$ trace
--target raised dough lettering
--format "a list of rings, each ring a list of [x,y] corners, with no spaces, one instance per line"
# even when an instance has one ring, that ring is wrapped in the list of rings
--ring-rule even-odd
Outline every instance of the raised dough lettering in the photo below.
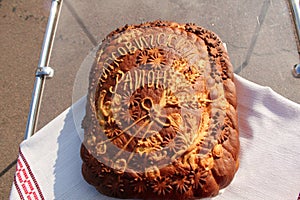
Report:
[[[169,35],[168,39],[167,44],[168,47],[176,49],[175,48],[177,38],[176,35]]]
[[[165,33],[160,33],[159,35],[158,33],[157,40],[157,44],[160,45],[165,46],[166,40],[165,42],[165,37],[166,37]]]
[[[154,78],[155,74],[153,70],[150,70],[147,75],[148,79],[148,80],[147,84],[148,82],[148,87],[153,87],[154,86],[155,76]]]
[[[165,71],[161,72],[163,71],[157,70],[156,72],[155,83],[155,87],[158,88],[160,84],[161,85],[164,87],[165,87],[164,81],[165,79],[164,75],[165,77]],[[163,81],[160,81],[161,80]]]
[[[139,49],[141,49],[141,50],[145,48],[149,47],[149,45],[145,38],[142,36],[138,38],[133,39],[135,40],[134,41]]]
[[[136,90],[142,86],[141,84],[142,82],[142,73],[138,73],[141,71],[136,70],[134,71],[135,81],[135,90]]]
[[[135,46],[133,46],[131,42],[126,42],[125,45],[129,53],[131,53],[131,54],[135,52],[137,49]]]
[[[123,47],[118,47],[117,51],[118,51],[119,54],[123,56],[127,54],[127,52],[125,48]]]
[[[172,48],[181,56],[185,59],[189,60],[189,64],[194,64],[198,69],[203,71],[206,64],[205,60],[201,59],[201,56],[196,56],[199,54],[199,50],[194,42],[187,40],[185,36],[174,34],[167,35],[164,33],[160,33],[156,35],[150,34],[138,37],[132,40],[124,40],[118,44],[114,51],[110,54],[110,57],[106,58],[103,63],[103,68],[102,75],[100,78],[100,84],[104,83],[108,77],[110,77],[111,73],[115,73],[116,69],[120,67],[120,64],[123,60],[121,56],[127,55],[128,53],[132,54],[139,49],[151,48],[155,48],[155,46],[159,46],[163,49],[168,48]],[[119,70],[116,74],[116,80],[115,85],[107,89],[113,94],[119,91],[118,87],[126,91],[133,91],[145,86],[158,88],[162,86],[163,87],[175,91],[183,90],[186,85],[184,75],[169,68],[167,71],[157,70],[135,69],[132,71],[124,72]],[[103,52],[100,52],[99,58]],[[120,86],[120,82],[122,82],[122,86]],[[96,61],[101,62],[101,59]]]
[[[133,87],[131,73],[132,72],[128,71],[125,76],[124,85],[124,90],[127,90],[128,85],[129,86],[129,90],[132,91]]]
[[[117,90],[119,84],[123,78],[124,77],[124,73],[123,72],[119,70],[116,76],[116,82],[114,86],[110,86],[109,91],[113,94],[115,94]]]
[[[117,52],[112,52],[111,56],[113,60],[120,62],[124,61],[122,59],[118,59],[116,55]]]
[[[144,70],[140,71],[142,72],[142,84],[141,82],[143,88],[145,85],[145,71]]]
[[[149,37],[150,37],[150,44],[152,48],[155,46],[154,41],[154,37],[152,33]]]
[[[107,58],[109,59],[106,59],[103,65],[103,66],[111,69],[112,71],[114,68],[114,67],[111,63],[115,61],[113,59],[112,62],[110,62],[106,61],[111,59],[112,58]]]
[[[110,70],[108,68],[104,67],[103,66],[102,77],[105,79],[107,79],[110,73]]]

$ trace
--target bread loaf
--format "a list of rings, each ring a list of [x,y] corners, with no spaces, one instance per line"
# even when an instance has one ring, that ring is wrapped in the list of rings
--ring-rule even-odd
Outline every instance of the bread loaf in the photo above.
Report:
[[[82,173],[85,180],[103,194],[119,198],[164,199],[190,199],[214,196],[231,182],[238,168],[239,160],[239,138],[236,105],[236,92],[233,80],[233,69],[226,51],[219,37],[215,33],[193,24],[181,24],[163,21],[155,21],[138,25],[127,25],[112,32],[102,42],[97,53],[94,65],[91,70],[86,109],[86,114],[82,124],[84,129],[84,140],[81,147],[82,167]]]

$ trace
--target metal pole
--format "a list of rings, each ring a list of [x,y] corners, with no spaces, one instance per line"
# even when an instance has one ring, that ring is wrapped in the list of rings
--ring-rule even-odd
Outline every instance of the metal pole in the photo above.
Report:
[[[37,70],[35,76],[35,80],[29,112],[26,127],[25,134],[24,138],[25,140],[31,137],[34,133],[36,129],[38,118],[39,111],[42,97],[45,81],[47,77],[53,77],[53,69],[48,66],[51,54],[53,43],[60,14],[62,4],[63,0],[52,0],[51,7],[45,34],[39,61]]]
[[[293,17],[294,17],[296,31],[297,33],[298,41],[300,41],[300,15],[299,0],[289,0],[291,8],[292,8]]]
[[[295,22],[297,35],[298,37],[298,41],[300,41],[300,13],[299,9],[300,11],[299,5],[300,7],[299,2],[299,0],[290,0],[290,4],[292,8],[293,13]]]
[[[295,26],[298,42],[297,40],[298,48],[298,52],[300,52],[299,46],[300,42],[300,4],[299,0],[289,0],[289,1],[291,8],[295,24]],[[295,78],[300,78],[300,64],[297,64],[292,67],[292,73]]]

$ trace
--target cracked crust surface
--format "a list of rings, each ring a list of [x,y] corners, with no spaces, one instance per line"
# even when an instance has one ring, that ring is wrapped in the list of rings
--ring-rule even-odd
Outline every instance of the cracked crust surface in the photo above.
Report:
[[[189,199],[214,196],[231,182],[238,167],[239,139],[236,106],[236,94],[231,63],[219,37],[212,32],[193,24],[180,24],[172,22],[155,21],[138,25],[125,26],[110,33],[103,41],[99,48],[95,63],[91,70],[86,109],[86,115],[83,121],[83,127],[85,132],[84,139],[81,149],[81,156],[83,161],[82,172],[85,180],[100,192],[106,195],[121,198],[164,199]]]

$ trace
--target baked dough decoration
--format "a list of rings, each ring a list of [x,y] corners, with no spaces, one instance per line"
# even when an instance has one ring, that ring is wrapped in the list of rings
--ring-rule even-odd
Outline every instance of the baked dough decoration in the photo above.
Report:
[[[220,39],[215,33],[193,24],[180,24],[172,22],[155,21],[138,25],[125,26],[110,33],[103,41],[100,46],[93,66],[90,73],[90,80],[87,99],[86,114],[82,124],[85,134],[81,149],[82,165],[82,173],[86,181],[103,194],[114,197],[123,198],[164,199],[190,199],[215,196],[231,182],[238,168],[239,140],[236,106],[236,92],[233,80],[233,69],[226,51]]]

